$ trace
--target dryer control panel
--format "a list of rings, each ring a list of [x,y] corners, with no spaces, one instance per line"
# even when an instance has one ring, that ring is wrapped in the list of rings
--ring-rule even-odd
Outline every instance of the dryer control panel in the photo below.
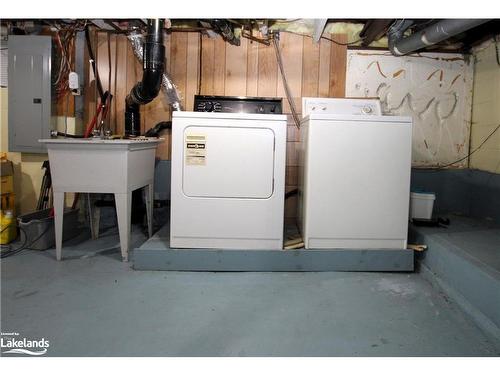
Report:
[[[214,112],[237,113],[278,114],[282,114],[282,98],[276,98],[254,97],[220,96],[195,95],[194,102],[194,112]]]

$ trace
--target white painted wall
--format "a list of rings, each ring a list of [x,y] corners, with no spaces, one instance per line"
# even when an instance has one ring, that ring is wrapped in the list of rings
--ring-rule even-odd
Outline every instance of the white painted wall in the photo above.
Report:
[[[360,50],[349,50],[347,59],[346,97],[380,97],[384,113],[398,115],[410,115],[414,119],[412,161],[414,166],[436,166],[450,163],[467,155],[469,147],[473,68],[473,63],[466,61],[463,55],[429,53],[400,57],[395,57],[386,51]],[[466,168],[467,160],[455,165]]]
[[[471,145],[471,149],[478,147],[483,141],[500,123],[500,67],[497,62],[495,45],[491,39],[475,51],[476,62],[475,63],[472,114]],[[496,173],[500,173],[500,130],[498,130],[481,148],[471,156],[471,167]]]

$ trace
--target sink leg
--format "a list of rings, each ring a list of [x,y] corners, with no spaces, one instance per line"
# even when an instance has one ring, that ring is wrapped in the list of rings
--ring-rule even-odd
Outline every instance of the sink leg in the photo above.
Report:
[[[54,207],[55,233],[56,245],[56,258],[59,262],[62,258],[62,246],[63,228],[64,206],[65,192],[54,192],[53,195],[54,203],[53,201]]]
[[[128,261],[128,254],[130,238],[131,222],[131,213],[132,193],[130,192],[128,193],[115,193],[115,199],[117,215],[120,241],[121,251],[123,261]]]
[[[91,236],[93,240],[97,240],[99,236],[100,220],[100,207],[95,206],[95,200],[96,194],[87,193],[88,210],[89,216],[89,220],[91,232]]]
[[[153,225],[152,221],[153,217],[153,210],[154,190],[154,186],[153,184],[149,184],[144,188],[145,192],[145,197],[146,207],[147,217],[148,233],[149,237],[152,237],[153,231]]]

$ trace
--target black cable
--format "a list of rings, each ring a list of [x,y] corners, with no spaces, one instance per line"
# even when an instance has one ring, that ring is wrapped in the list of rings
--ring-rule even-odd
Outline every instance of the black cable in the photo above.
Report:
[[[10,250],[0,252],[0,259],[2,259],[15,254],[24,250],[27,242],[27,238],[26,233],[21,227],[18,228],[21,230],[25,233],[25,236],[24,241],[22,245],[16,249],[8,249]],[[7,228],[12,225],[12,224],[6,227]]]
[[[201,94],[202,76],[202,42],[203,38],[202,37],[202,33],[200,33],[199,36],[199,65],[198,84],[197,91],[199,96]]]
[[[296,188],[291,190],[286,193],[285,194],[285,200],[293,196],[298,195],[298,188]]]
[[[500,127],[499,123],[494,130],[482,141],[480,145],[470,152],[466,156],[455,161],[442,166],[440,166],[436,168],[430,168],[426,169],[422,168],[417,168],[414,170],[421,172],[428,172],[441,170],[448,167],[460,162],[468,158],[482,147],[494,134]]]
[[[14,224],[10,224],[8,225],[1,230],[0,233],[2,233],[8,228],[12,226]]]
[[[26,231],[21,227],[18,228],[24,233],[25,240],[22,246],[18,248],[13,250],[9,250],[1,254],[0,257],[2,259],[13,255],[25,250],[29,249],[53,227],[50,224],[45,230],[28,245],[26,245],[28,238]]]
[[[497,36],[498,35],[494,36],[494,40],[496,56],[497,65],[500,66],[500,61],[499,50],[498,45]]]
[[[164,130],[173,128],[172,127],[172,122],[170,121],[163,121],[158,123],[147,131],[144,134],[145,137],[159,137],[161,132]]]
[[[347,46],[356,44],[362,41],[365,38],[360,38],[354,41],[348,42],[339,42],[333,39],[327,37],[321,36],[321,39],[324,39],[329,41],[335,44],[342,46]]]
[[[57,136],[61,136],[69,138],[84,138],[84,136],[82,135],[77,135],[61,132],[58,131],[57,134]]]
[[[90,61],[94,75],[96,79],[96,86],[98,90],[100,98],[101,98],[101,102],[103,102],[102,98],[103,98],[104,93],[96,64],[95,56],[93,52],[91,43],[90,38],[89,29],[87,25],[85,28],[85,35],[87,47],[89,55]]]
[[[112,72],[111,43],[111,36],[108,32],[107,37],[107,42],[108,62],[108,90],[111,94],[111,82]],[[110,113],[108,118],[107,119],[107,129],[110,129],[111,123],[111,113]],[[111,111],[111,102],[112,96],[110,96],[110,100],[109,107],[108,111]],[[116,86],[116,81],[115,84]]]

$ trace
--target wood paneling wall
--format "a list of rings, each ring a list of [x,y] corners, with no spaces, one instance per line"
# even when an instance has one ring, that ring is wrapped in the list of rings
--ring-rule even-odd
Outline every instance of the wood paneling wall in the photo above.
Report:
[[[165,42],[167,54],[167,69],[181,94],[183,109],[192,111],[194,95],[199,93],[207,95],[276,96],[284,98],[283,103],[284,113],[288,114],[287,173],[286,179],[287,191],[297,187],[297,152],[300,133],[293,123],[289,104],[287,101],[273,46],[267,46],[242,38],[240,46],[234,46],[224,42],[221,37],[213,38],[194,32],[176,32],[167,36]],[[286,75],[297,111],[301,113],[301,97],[307,96],[318,97],[345,97],[346,47],[324,40],[317,44],[308,37],[282,32],[280,36],[280,46]],[[124,103],[125,97],[133,86],[142,77],[142,67],[135,57],[126,37],[122,35],[109,35],[111,55],[111,79],[108,83],[109,62],[108,45],[108,34],[99,32],[95,34],[94,40],[99,72],[104,89],[109,89],[114,96],[114,102],[111,109],[110,126],[117,133],[123,133],[124,123]],[[141,108],[141,129],[145,131],[159,122],[171,119],[171,113],[162,93],[154,101]],[[159,148],[157,156],[163,159],[170,159],[170,134],[165,134],[166,141]],[[95,108],[95,85],[90,85],[86,88],[90,94],[87,100],[89,118],[93,115]],[[295,217],[296,198],[286,200],[286,216]],[[346,41],[346,35],[333,35],[334,40]],[[93,76],[89,72],[90,82]]]

